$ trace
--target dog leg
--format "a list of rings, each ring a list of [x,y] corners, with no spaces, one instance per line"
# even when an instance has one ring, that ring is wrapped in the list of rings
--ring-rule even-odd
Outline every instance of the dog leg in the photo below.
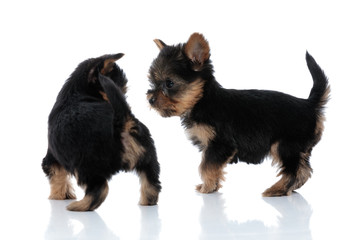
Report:
[[[143,162],[147,162],[147,165],[140,164],[135,168],[139,176],[141,185],[140,192],[141,194],[139,204],[142,205],[156,205],[158,201],[158,196],[161,189],[159,178],[160,169],[159,164],[156,159],[155,155],[148,153],[147,158],[143,159]]]
[[[237,151],[230,149],[227,145],[225,149],[224,146],[213,146],[216,144],[213,144],[203,151],[202,157],[202,161],[199,167],[199,170],[203,183],[196,186],[196,190],[201,193],[210,193],[218,191],[222,186],[220,181],[225,181],[224,173],[225,175],[224,169],[229,161],[233,158]]]
[[[160,191],[159,186],[158,184],[151,183],[151,181],[145,172],[143,172],[139,174],[141,186],[140,192],[141,194],[139,204],[142,205],[156,205],[158,201],[158,196]]]
[[[271,187],[266,190],[263,194],[264,197],[283,196],[287,196],[291,194],[295,190],[301,187],[311,176],[312,170],[309,163],[309,160],[311,149],[303,153],[304,152],[291,151],[295,148],[291,147],[291,145],[283,146],[285,145],[274,144],[271,149],[271,154],[275,163],[279,164],[281,169],[279,175],[282,175],[281,179]]]
[[[42,165],[43,170],[48,177],[51,189],[49,199],[56,200],[72,199],[76,199],[76,195],[74,194],[74,190],[70,181],[70,175],[64,168],[64,167],[59,164],[49,151],[46,156],[43,160]]]
[[[221,181],[225,181],[224,173],[223,168],[227,165],[225,164],[221,165],[211,164],[203,160],[199,168],[200,174],[203,181],[203,183],[196,186],[196,190],[201,193],[210,193],[218,191],[222,186],[220,182]]]
[[[108,184],[106,179],[102,177],[92,177],[91,182],[84,184],[85,188],[85,195],[83,199],[82,200],[73,202],[68,205],[67,208],[70,211],[92,211],[99,207],[106,198],[108,193]]]

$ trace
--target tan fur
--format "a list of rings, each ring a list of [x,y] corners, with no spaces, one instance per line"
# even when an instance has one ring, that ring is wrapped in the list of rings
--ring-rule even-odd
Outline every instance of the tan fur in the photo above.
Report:
[[[315,133],[316,138],[315,139],[315,143],[319,142],[322,136],[322,132],[324,131],[324,123],[326,119],[324,115],[325,114],[320,114],[322,115],[318,116],[316,124]],[[328,86],[325,91],[325,92],[320,101],[321,107],[323,107],[328,101],[330,97],[330,90],[331,92],[330,86]]]
[[[202,98],[203,94],[203,87],[205,82],[201,79],[198,79],[193,82],[187,85],[185,90],[183,91],[181,95],[173,97],[172,99],[165,95],[164,92],[160,91],[147,95],[148,100],[153,97],[155,97],[156,101],[153,107],[159,112],[161,116],[165,117],[174,116],[181,116],[185,114],[194,107],[195,104]]]
[[[204,62],[209,59],[210,55],[210,48],[208,43],[202,35],[198,33],[193,33],[190,37],[188,41],[185,46],[185,52],[188,57],[194,64],[194,70],[196,71],[201,70],[201,68]]]
[[[145,151],[144,147],[139,144],[131,135],[131,133],[135,132],[134,128],[135,124],[133,120],[128,120],[125,125],[124,132],[123,131],[121,135],[122,137],[122,142],[124,146],[125,150],[124,154],[123,155],[123,161],[127,162],[129,166],[129,170],[133,170],[137,163],[139,158],[145,153]]]
[[[307,180],[311,177],[312,171],[311,167],[309,166],[307,162],[310,156],[308,152],[300,154],[299,166],[295,176],[291,176],[283,173],[282,164],[281,160],[278,153],[278,147],[279,143],[277,142],[271,146],[270,154],[273,159],[272,165],[278,165],[281,169],[278,175],[279,177],[281,174],[282,178],[271,187],[266,190],[263,194],[264,197],[281,196],[286,196],[291,194],[291,192],[299,188],[304,185]]]
[[[104,62],[104,66],[102,70],[101,68],[101,74],[105,75],[106,74],[112,71],[116,60],[114,59],[106,59]]]
[[[191,128],[187,129],[186,128],[186,133],[189,139],[197,138],[195,139],[198,141],[199,141],[202,147],[205,148],[207,147],[209,142],[214,138],[216,134],[214,128],[208,125],[204,124],[199,124],[195,123]]]
[[[283,174],[280,180],[271,187],[266,190],[262,195],[263,195],[263,197],[285,196],[287,196],[291,194],[292,190],[287,188],[292,179],[290,175],[284,174]]]
[[[275,143],[271,146],[270,154],[273,160],[272,162],[272,166],[278,166],[280,167],[282,165],[281,160],[278,153],[278,149],[279,143],[277,142]]]
[[[105,101],[109,102],[109,100],[106,93],[102,91],[99,91],[99,92],[102,96]]]
[[[149,183],[145,173],[141,173],[139,174],[141,186],[140,192],[141,194],[139,204],[142,205],[154,205],[157,203],[158,197],[159,192],[156,189],[156,188]]]
[[[176,109],[175,106],[176,102],[167,97],[163,92],[159,92],[157,95],[156,107],[159,111],[159,112],[163,117],[167,115],[166,114],[164,110],[172,110],[170,111],[174,114],[176,113]]]
[[[227,163],[231,161],[235,155],[236,151],[227,159],[225,163],[219,166],[208,163],[205,159],[205,152],[207,151],[203,151],[202,157],[202,161],[199,167],[199,170],[203,183],[196,186],[196,190],[202,193],[211,193],[217,191],[222,187],[221,182],[221,181],[225,181],[225,173],[223,169],[226,167]]]
[[[92,195],[85,195],[83,199],[79,201],[75,201],[71,203],[67,206],[67,209],[70,211],[92,211],[96,209],[106,198],[108,194],[109,188],[107,183],[106,181],[106,185],[101,189],[101,193],[99,199],[97,199],[97,201],[92,207],[91,205],[93,201],[94,200]]]
[[[153,40],[159,49],[160,51],[163,47],[164,49],[164,46],[162,42],[160,41],[162,40],[156,39]]]
[[[76,197],[74,193],[74,190],[70,181],[70,174],[61,166],[56,165],[52,165],[50,176],[50,184],[51,192],[49,198],[50,199],[57,200],[72,199],[76,199]]]
[[[201,79],[198,79],[193,82],[189,84],[187,88],[181,97],[173,98],[176,102],[175,107],[177,117],[178,116],[180,116],[184,114],[188,111],[192,109],[195,104],[202,98],[203,94],[203,87],[205,82]]]

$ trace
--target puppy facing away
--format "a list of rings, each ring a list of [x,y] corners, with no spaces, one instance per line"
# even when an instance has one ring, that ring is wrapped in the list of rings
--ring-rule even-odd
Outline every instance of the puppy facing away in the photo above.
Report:
[[[164,117],[180,116],[182,123],[189,138],[202,152],[202,158],[199,170],[203,183],[197,186],[197,190],[202,193],[210,193],[218,190],[224,180],[224,167],[229,163],[245,162],[255,164],[261,164],[263,159],[270,155],[273,159],[273,163],[279,165],[281,179],[263,193],[263,196],[280,196],[289,195],[295,190],[299,188],[310,178],[312,171],[309,160],[313,148],[321,138],[324,127],[323,123],[325,118],[323,111],[325,105],[328,100],[330,89],[327,78],[315,61],[313,57],[306,53],[306,61],[314,82],[309,97],[305,99],[297,98],[281,92],[262,90],[243,90],[225,89],[216,80],[213,74],[213,68],[210,58],[210,49],[207,41],[200,33],[193,33],[186,43],[170,46],[158,39],[154,40],[160,50],[159,54],[152,64],[149,71],[149,79],[151,87],[147,94],[150,105]]]
[[[82,200],[71,202],[66,209],[73,211],[90,211],[99,207],[105,199],[108,193],[108,180],[119,171],[128,171],[135,170],[139,176],[141,185],[140,205],[157,205],[158,195],[161,189],[159,178],[160,169],[153,140],[147,127],[134,117],[125,98],[127,79],[123,72],[115,62],[123,56],[123,54],[114,54],[86,60],[79,65],[64,84],[57,98],[48,120],[48,148],[47,153],[42,163],[42,167],[50,182],[51,191],[49,199],[76,199],[70,180],[70,176],[76,176],[78,185],[84,188],[86,194]]]

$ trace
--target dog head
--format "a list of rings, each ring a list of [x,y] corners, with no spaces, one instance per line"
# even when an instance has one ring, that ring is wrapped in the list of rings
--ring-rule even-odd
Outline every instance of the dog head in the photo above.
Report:
[[[120,53],[114,54],[104,55],[100,57],[96,58],[91,58],[80,63],[76,69],[71,75],[68,81],[72,81],[76,85],[78,90],[86,92],[92,96],[96,96],[103,97],[101,92],[102,88],[98,80],[99,74],[105,75],[114,81],[114,83],[122,89],[123,93],[126,93],[127,87],[127,80],[122,70],[115,62],[121,58],[125,54]]]
[[[202,97],[205,81],[203,75],[211,70],[209,45],[206,39],[200,33],[193,33],[186,43],[173,46],[169,46],[159,39],[155,39],[154,41],[160,50],[159,54],[152,64],[149,71],[149,79],[151,88],[147,93],[147,98],[152,108],[156,109],[162,117],[181,116],[190,111],[193,107]]]

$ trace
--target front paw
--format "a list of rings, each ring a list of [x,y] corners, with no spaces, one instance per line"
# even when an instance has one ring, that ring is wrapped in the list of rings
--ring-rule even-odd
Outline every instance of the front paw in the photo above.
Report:
[[[210,185],[204,184],[200,184],[196,186],[196,189],[198,192],[206,194],[211,193],[218,191],[218,190],[221,186],[221,184],[214,184]]]

